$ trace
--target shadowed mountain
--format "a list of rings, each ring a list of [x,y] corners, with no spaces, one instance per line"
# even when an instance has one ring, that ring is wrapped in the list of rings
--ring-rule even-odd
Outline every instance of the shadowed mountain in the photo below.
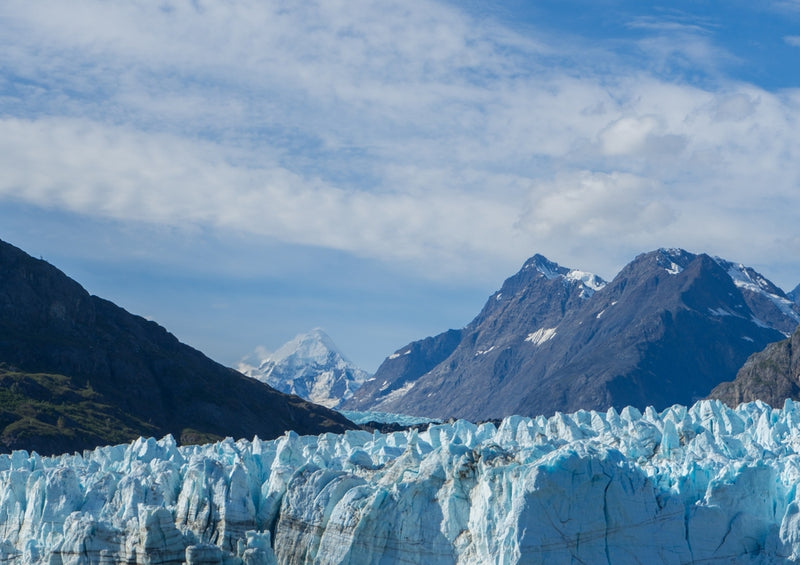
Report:
[[[229,437],[274,438],[291,429],[301,434],[315,434],[327,431],[339,432],[354,426],[339,414],[293,396],[283,395],[266,385],[219,364],[181,342],[156,323],[130,313],[108,301],[88,294],[79,284],[45,261],[35,259],[8,243],[0,242],[0,446],[6,450],[23,448],[44,453],[56,453],[127,441],[141,435],[161,436],[170,433],[185,444]]]
[[[800,321],[800,309],[783,292],[752,269],[703,254],[663,249],[638,256],[609,283],[587,273],[566,269],[538,255],[527,261],[487,302],[480,314],[466,328],[405,346],[383,362],[372,381],[365,384],[344,407],[447,418],[455,416],[476,420],[502,417],[511,414],[533,415],[628,406],[663,408],[675,403],[688,404],[706,396],[717,383],[732,379],[749,355],[786,336]],[[426,343],[447,343],[431,368],[415,358]],[[398,363],[421,369],[407,371]]]
[[[785,399],[800,400],[800,326],[790,338],[769,345],[763,350],[750,356],[733,381],[721,383],[710,392],[709,398],[718,399],[735,408],[739,403],[761,400],[774,407],[783,407]]]

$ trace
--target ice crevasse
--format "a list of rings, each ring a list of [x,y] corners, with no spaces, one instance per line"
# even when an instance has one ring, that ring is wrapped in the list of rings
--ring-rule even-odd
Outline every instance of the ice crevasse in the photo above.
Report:
[[[757,402],[731,409],[716,401],[702,401],[691,407],[675,406],[658,413],[654,409],[575,413],[536,418],[508,417],[497,426],[460,421],[432,426],[425,432],[370,433],[361,431],[301,437],[291,432],[274,441],[224,441],[203,446],[178,447],[172,438],[145,439],[77,454],[46,458],[20,451],[0,456],[0,562],[20,564],[203,563],[256,565],[277,563],[354,564],[417,563],[433,564],[684,563],[800,563],[800,408],[788,400],[782,410]]]

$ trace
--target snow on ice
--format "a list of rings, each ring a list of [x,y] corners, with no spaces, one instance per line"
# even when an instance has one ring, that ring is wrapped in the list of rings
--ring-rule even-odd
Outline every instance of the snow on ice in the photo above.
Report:
[[[274,441],[224,441],[211,445],[178,447],[170,436],[47,459],[21,451],[0,456],[0,562],[61,564],[96,563],[223,563],[227,564],[316,563],[534,564],[585,563],[786,563],[800,559],[800,409],[789,400],[781,410],[756,402],[731,409],[715,401],[701,401],[690,408],[674,406],[658,414],[654,409],[559,414],[549,418],[508,417],[497,426],[463,421],[385,435],[360,431],[302,437],[291,432]]]

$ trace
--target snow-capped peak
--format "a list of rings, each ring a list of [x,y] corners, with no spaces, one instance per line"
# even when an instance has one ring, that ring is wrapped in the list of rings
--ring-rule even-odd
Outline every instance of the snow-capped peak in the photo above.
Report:
[[[308,332],[297,335],[291,340],[283,345],[276,351],[268,356],[270,360],[276,363],[292,358],[302,362],[325,362],[331,354],[337,355],[347,360],[337,347],[329,336],[320,328],[315,328]]]
[[[681,273],[684,268],[697,256],[681,248],[660,248],[654,252],[655,259],[658,265],[664,268],[669,274],[674,275]]]
[[[549,279],[553,279],[565,276],[569,271],[569,270],[555,262],[549,260],[545,257],[539,254],[537,254],[526,261],[526,262],[523,266],[523,270],[534,269]]]
[[[237,369],[246,375],[266,383],[284,393],[295,394],[313,402],[330,407],[338,406],[343,400],[351,397],[354,391],[369,378],[369,374],[353,364],[342,354],[329,336],[321,328],[316,328],[307,333],[297,335],[273,353],[268,353],[262,348],[257,348],[255,353],[245,358],[238,364]],[[250,361],[255,357],[255,362]]]
[[[575,281],[581,284],[583,288],[582,297],[588,297],[604,287],[607,283],[602,278],[592,273],[575,269],[570,269],[561,266],[557,263],[549,260],[540,254],[536,254],[527,261],[523,266],[523,271],[531,269],[534,269],[550,280],[561,278],[567,281]]]
[[[740,263],[734,263],[719,257],[714,257],[715,261],[725,270],[738,288],[764,297],[770,301],[784,314],[800,323],[800,307],[779,288],[755,270]]]

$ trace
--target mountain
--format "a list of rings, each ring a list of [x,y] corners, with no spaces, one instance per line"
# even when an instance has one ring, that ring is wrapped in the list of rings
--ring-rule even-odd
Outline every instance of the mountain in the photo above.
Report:
[[[782,406],[786,398],[800,401],[800,326],[790,338],[769,345],[762,351],[753,354],[738,372],[734,380],[721,383],[710,392],[709,398],[718,399],[731,406],[736,406],[741,403],[759,400],[776,407]]]
[[[787,297],[792,300],[796,303],[800,304],[800,284],[798,284],[794,289],[787,294]]]
[[[304,334],[300,334],[273,353],[265,353],[260,349],[248,358],[239,363],[237,369],[244,374],[263,382],[282,392],[299,396],[313,402],[333,409],[351,396],[371,376],[367,372],[359,368],[347,359],[323,330],[318,328]]]
[[[800,469],[800,410],[791,402],[775,410],[760,402],[731,409],[716,401],[702,401],[691,407],[673,406],[664,411],[579,412],[532,419],[515,416],[478,426],[462,420],[417,431],[384,435],[359,431],[303,437],[291,433],[271,442],[240,440],[180,448],[171,438],[100,448],[82,455],[42,458],[19,452],[0,456],[0,560],[21,565],[65,563],[242,564],[491,564],[786,564],[800,561],[797,479]]]
[[[349,429],[353,425],[337,413],[284,394],[213,361],[200,352],[184,344],[154,322],[131,314],[106,300],[88,294],[79,284],[45,261],[35,259],[10,244],[0,241],[0,444],[0,449],[33,449],[41,453],[57,453],[128,441],[141,435],[173,435],[183,443],[213,440],[228,436],[273,438],[289,430],[311,434]]]
[[[356,410],[377,410],[443,418],[460,417],[477,420],[498,418],[511,414],[531,415],[626,406],[663,408],[676,403],[689,404],[706,396],[717,383],[732,379],[749,355],[787,336],[800,322],[800,307],[753,269],[721,259],[677,249],[661,249],[635,257],[609,284],[590,273],[565,268],[536,254],[490,298],[479,315],[462,329],[403,346],[381,364],[372,381],[366,383],[343,407]]]

